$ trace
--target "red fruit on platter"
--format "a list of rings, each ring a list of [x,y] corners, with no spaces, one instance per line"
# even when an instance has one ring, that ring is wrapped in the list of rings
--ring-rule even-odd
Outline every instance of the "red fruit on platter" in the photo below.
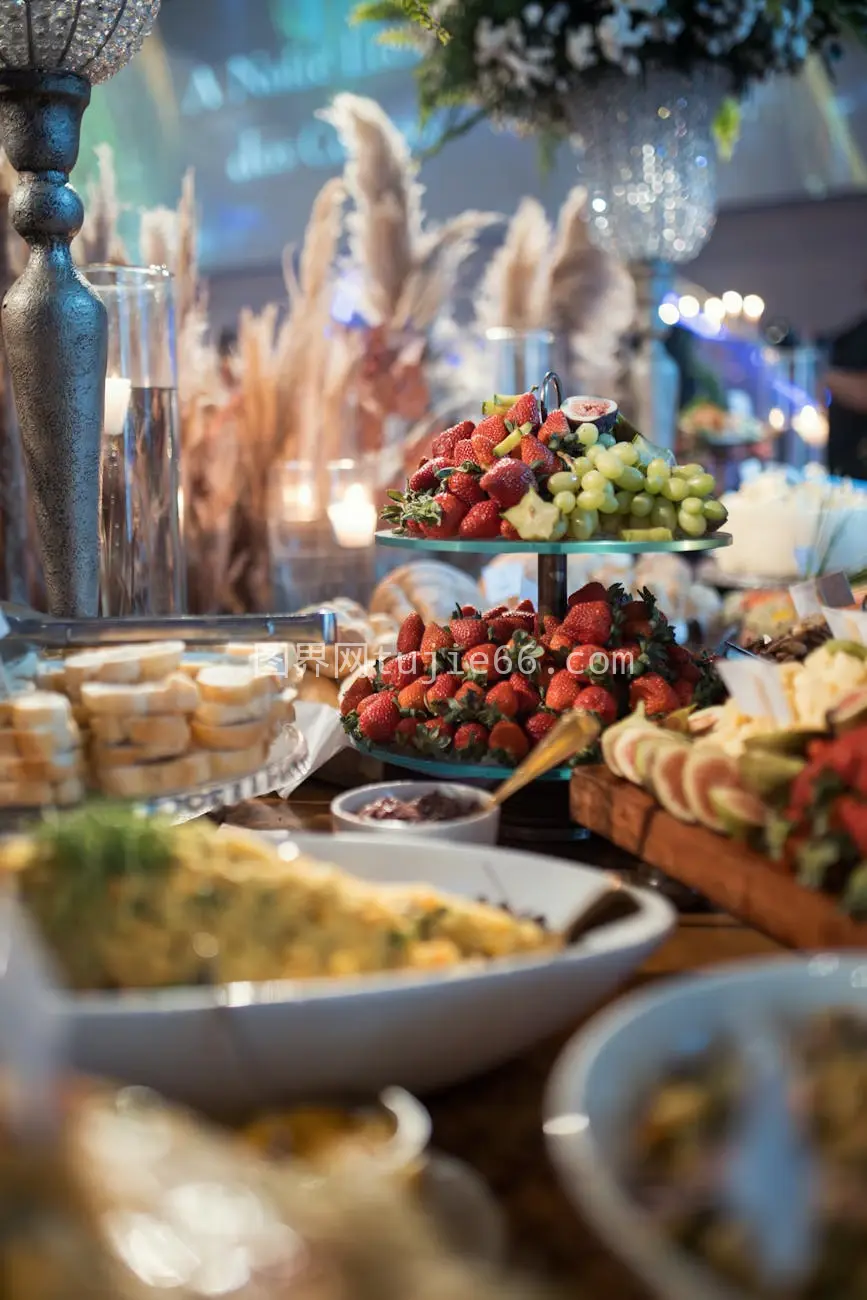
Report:
[[[439,475],[440,470],[449,468],[451,464],[451,459],[441,457],[426,461],[415,471],[408,481],[408,490],[414,493],[424,493],[438,491],[442,485]]]
[[[563,412],[559,410],[555,410],[548,415],[538,434],[539,441],[547,445],[552,437],[562,438],[570,433],[571,429],[568,420]]]
[[[566,669],[561,669],[552,676],[546,687],[544,699],[545,707],[553,712],[560,713],[572,707],[581,689],[575,677]]]
[[[575,639],[566,633],[559,628],[547,637],[548,644],[547,648],[554,652],[571,652],[575,644]]]
[[[467,511],[467,506],[456,497],[446,492],[442,492],[433,498],[433,504],[438,507],[438,521],[434,523],[421,520],[421,528],[424,536],[430,539],[444,540],[456,536],[460,523]]]
[[[481,488],[505,510],[518,504],[528,492],[535,488],[536,482],[532,469],[522,462],[509,458],[503,458],[481,478]]]
[[[606,600],[595,600],[575,604],[569,609],[561,627],[562,632],[572,637],[575,643],[606,646],[612,629],[612,611]]]
[[[444,431],[435,437],[432,444],[432,452],[434,457],[444,456],[451,458],[458,442],[465,439],[469,439],[475,428],[473,421],[465,421]]]
[[[480,617],[480,611],[473,605],[466,604],[459,607],[460,613],[462,617]]]
[[[509,521],[504,519],[501,523],[500,536],[508,540],[516,541],[521,540],[520,534],[513,524]]]
[[[445,712],[449,703],[455,696],[462,683],[461,677],[453,673],[441,673],[429,686],[425,695],[425,704],[429,712],[434,713]]]
[[[506,718],[512,719],[516,717],[519,709],[519,701],[515,691],[508,681],[501,681],[491,688],[485,696],[485,703],[486,709],[490,709],[492,714],[496,718],[498,714]]]
[[[398,744],[406,745],[412,742],[415,738],[419,723],[415,717],[403,717],[397,727],[394,739]]]
[[[493,415],[482,420],[476,427],[471,439],[475,443],[476,438],[486,439],[497,445],[508,437],[509,431],[502,417],[498,415]]]
[[[696,684],[701,678],[701,672],[692,655],[687,648],[672,641],[666,648],[665,653],[669,662],[675,670],[678,678]]]
[[[643,668],[647,661],[642,659],[643,652],[640,645],[635,642],[626,642],[606,652],[610,655],[611,668],[613,672],[622,675],[637,675]]]
[[[507,680],[517,698],[519,715],[533,713],[539,708],[541,701],[539,692],[533,684],[519,672],[515,670]]]
[[[535,616],[535,607],[532,601],[528,598],[523,598],[515,607],[515,613],[527,612]]]
[[[425,666],[421,655],[417,650],[403,655],[397,655],[385,660],[380,670],[380,677],[385,686],[399,690],[413,682],[424,673]]]
[[[475,682],[464,682],[455,695],[455,701],[462,712],[472,711],[480,707],[484,703],[485,690],[483,686]]]
[[[483,620],[477,616],[450,620],[449,629],[453,638],[454,645],[458,650],[465,651],[488,641],[487,626]]]
[[[458,533],[461,538],[470,540],[491,539],[499,536],[500,521],[500,506],[493,500],[483,500],[471,506],[467,514],[461,522]]]
[[[514,628],[512,623],[505,614],[488,620],[484,620],[488,633],[487,639],[499,645],[504,645],[510,641]]]
[[[488,742],[490,756],[497,761],[513,764],[519,763],[529,751],[530,745],[527,737],[521,727],[515,721],[502,721],[495,724],[490,733]]]
[[[404,688],[398,693],[397,702],[401,711],[405,713],[409,712],[416,713],[425,711],[425,697],[430,684],[430,679],[426,674]]]
[[[500,671],[501,662],[505,657],[502,647],[488,643],[473,648],[464,654],[461,661],[461,666],[464,672],[471,675],[479,680],[493,681],[502,675]]]
[[[616,721],[618,712],[617,703],[613,695],[603,687],[592,685],[581,690],[574,702],[573,706],[577,711],[597,715],[602,726],[607,727]]]
[[[495,448],[508,434],[503,421],[495,417],[484,421],[477,428],[470,440],[472,444],[474,462],[483,468],[488,468],[496,462]]]
[[[678,699],[680,707],[687,707],[692,704],[695,691],[695,683],[684,678],[679,678],[673,685],[673,689]]]
[[[499,604],[483,612],[481,616],[483,621],[487,622],[509,613],[509,607],[503,604]]]
[[[445,485],[449,493],[457,497],[469,507],[488,501],[485,492],[481,489],[478,476],[457,469],[449,475]],[[496,519],[499,526],[499,512]]]
[[[417,749],[433,753],[443,753],[449,749],[454,736],[454,726],[444,719],[437,717],[418,724],[415,737]]]
[[[593,679],[606,674],[609,670],[611,660],[609,652],[600,646],[592,644],[584,644],[572,650],[569,654],[566,665],[569,672],[582,682],[589,685]]]
[[[427,667],[432,663],[437,653],[452,648],[454,644],[453,638],[449,629],[435,623],[429,623],[425,627],[420,647],[420,652],[424,663]]]
[[[369,678],[360,676],[347,688],[340,702],[340,710],[341,716],[346,716],[357,709],[358,705],[365,699],[373,694],[373,686]]]
[[[358,728],[362,736],[372,743],[385,744],[392,740],[402,719],[396,702],[391,692],[380,692],[369,700],[359,717]]]
[[[524,724],[526,732],[532,745],[538,744],[557,722],[557,716],[549,712],[537,712],[528,718]]]
[[[414,612],[403,620],[398,633],[396,647],[399,654],[411,653],[420,649],[424,630],[424,622],[420,614]]]
[[[452,459],[455,466],[460,467],[468,463],[475,464],[475,450],[471,440],[469,438],[460,440],[456,445],[453,454]]]
[[[647,673],[634,680],[630,688],[629,703],[633,710],[643,703],[646,715],[650,717],[671,713],[680,707],[680,701],[670,684],[659,673]]]
[[[455,732],[453,746],[454,752],[464,758],[481,759],[487,750],[489,733],[487,728],[478,722],[469,722],[459,726]]]
[[[534,472],[538,477],[545,478],[562,469],[562,464],[556,454],[552,451],[535,436],[527,435],[521,439],[520,450],[521,460],[533,468]]]
[[[512,430],[520,429],[527,432],[537,429],[542,423],[541,411],[538,399],[534,393],[530,392],[523,395],[510,409],[505,416],[505,420]]]
[[[567,603],[569,608],[575,605],[583,603],[607,600],[607,590],[602,583],[594,581],[586,584],[568,597]]]

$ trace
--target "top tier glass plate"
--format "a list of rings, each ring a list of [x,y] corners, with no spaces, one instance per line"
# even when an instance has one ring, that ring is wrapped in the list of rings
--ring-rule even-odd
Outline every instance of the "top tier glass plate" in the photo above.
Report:
[[[731,534],[718,533],[695,539],[677,539],[669,541],[632,542],[613,538],[602,538],[586,542],[568,541],[513,541],[508,539],[470,540],[458,538],[446,540],[421,538],[396,534],[388,529],[376,533],[376,543],[385,546],[441,552],[456,552],[490,554],[515,553],[549,555],[596,554],[686,553],[711,551],[732,545]]]

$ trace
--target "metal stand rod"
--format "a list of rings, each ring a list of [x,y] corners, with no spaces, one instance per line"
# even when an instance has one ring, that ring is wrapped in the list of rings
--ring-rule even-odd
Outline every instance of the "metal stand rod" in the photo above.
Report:
[[[538,611],[543,614],[552,614],[559,618],[564,617],[567,606],[567,554],[539,554],[537,559],[538,573]]]

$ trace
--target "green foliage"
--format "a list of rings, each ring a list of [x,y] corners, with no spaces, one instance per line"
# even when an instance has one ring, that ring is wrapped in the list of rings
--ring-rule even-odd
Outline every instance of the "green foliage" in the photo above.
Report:
[[[60,871],[73,873],[97,887],[114,876],[132,873],[150,873],[167,869],[173,860],[175,830],[169,821],[141,816],[128,808],[106,804],[58,815],[45,821],[36,832],[35,839],[40,859]]]

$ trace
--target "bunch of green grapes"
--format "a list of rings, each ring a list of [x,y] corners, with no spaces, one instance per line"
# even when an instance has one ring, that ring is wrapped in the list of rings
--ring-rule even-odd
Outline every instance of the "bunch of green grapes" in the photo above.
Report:
[[[645,535],[650,529],[658,541],[668,535],[698,538],[721,527],[728,515],[724,505],[713,497],[715,480],[699,463],[673,466],[659,456],[642,465],[640,450],[633,442],[616,442],[611,434],[600,435],[595,425],[585,423],[576,432],[585,452],[571,461],[569,469],[551,475],[547,483],[555,505],[569,520],[568,535],[572,540],[587,541],[600,532],[613,535],[635,532]]]

